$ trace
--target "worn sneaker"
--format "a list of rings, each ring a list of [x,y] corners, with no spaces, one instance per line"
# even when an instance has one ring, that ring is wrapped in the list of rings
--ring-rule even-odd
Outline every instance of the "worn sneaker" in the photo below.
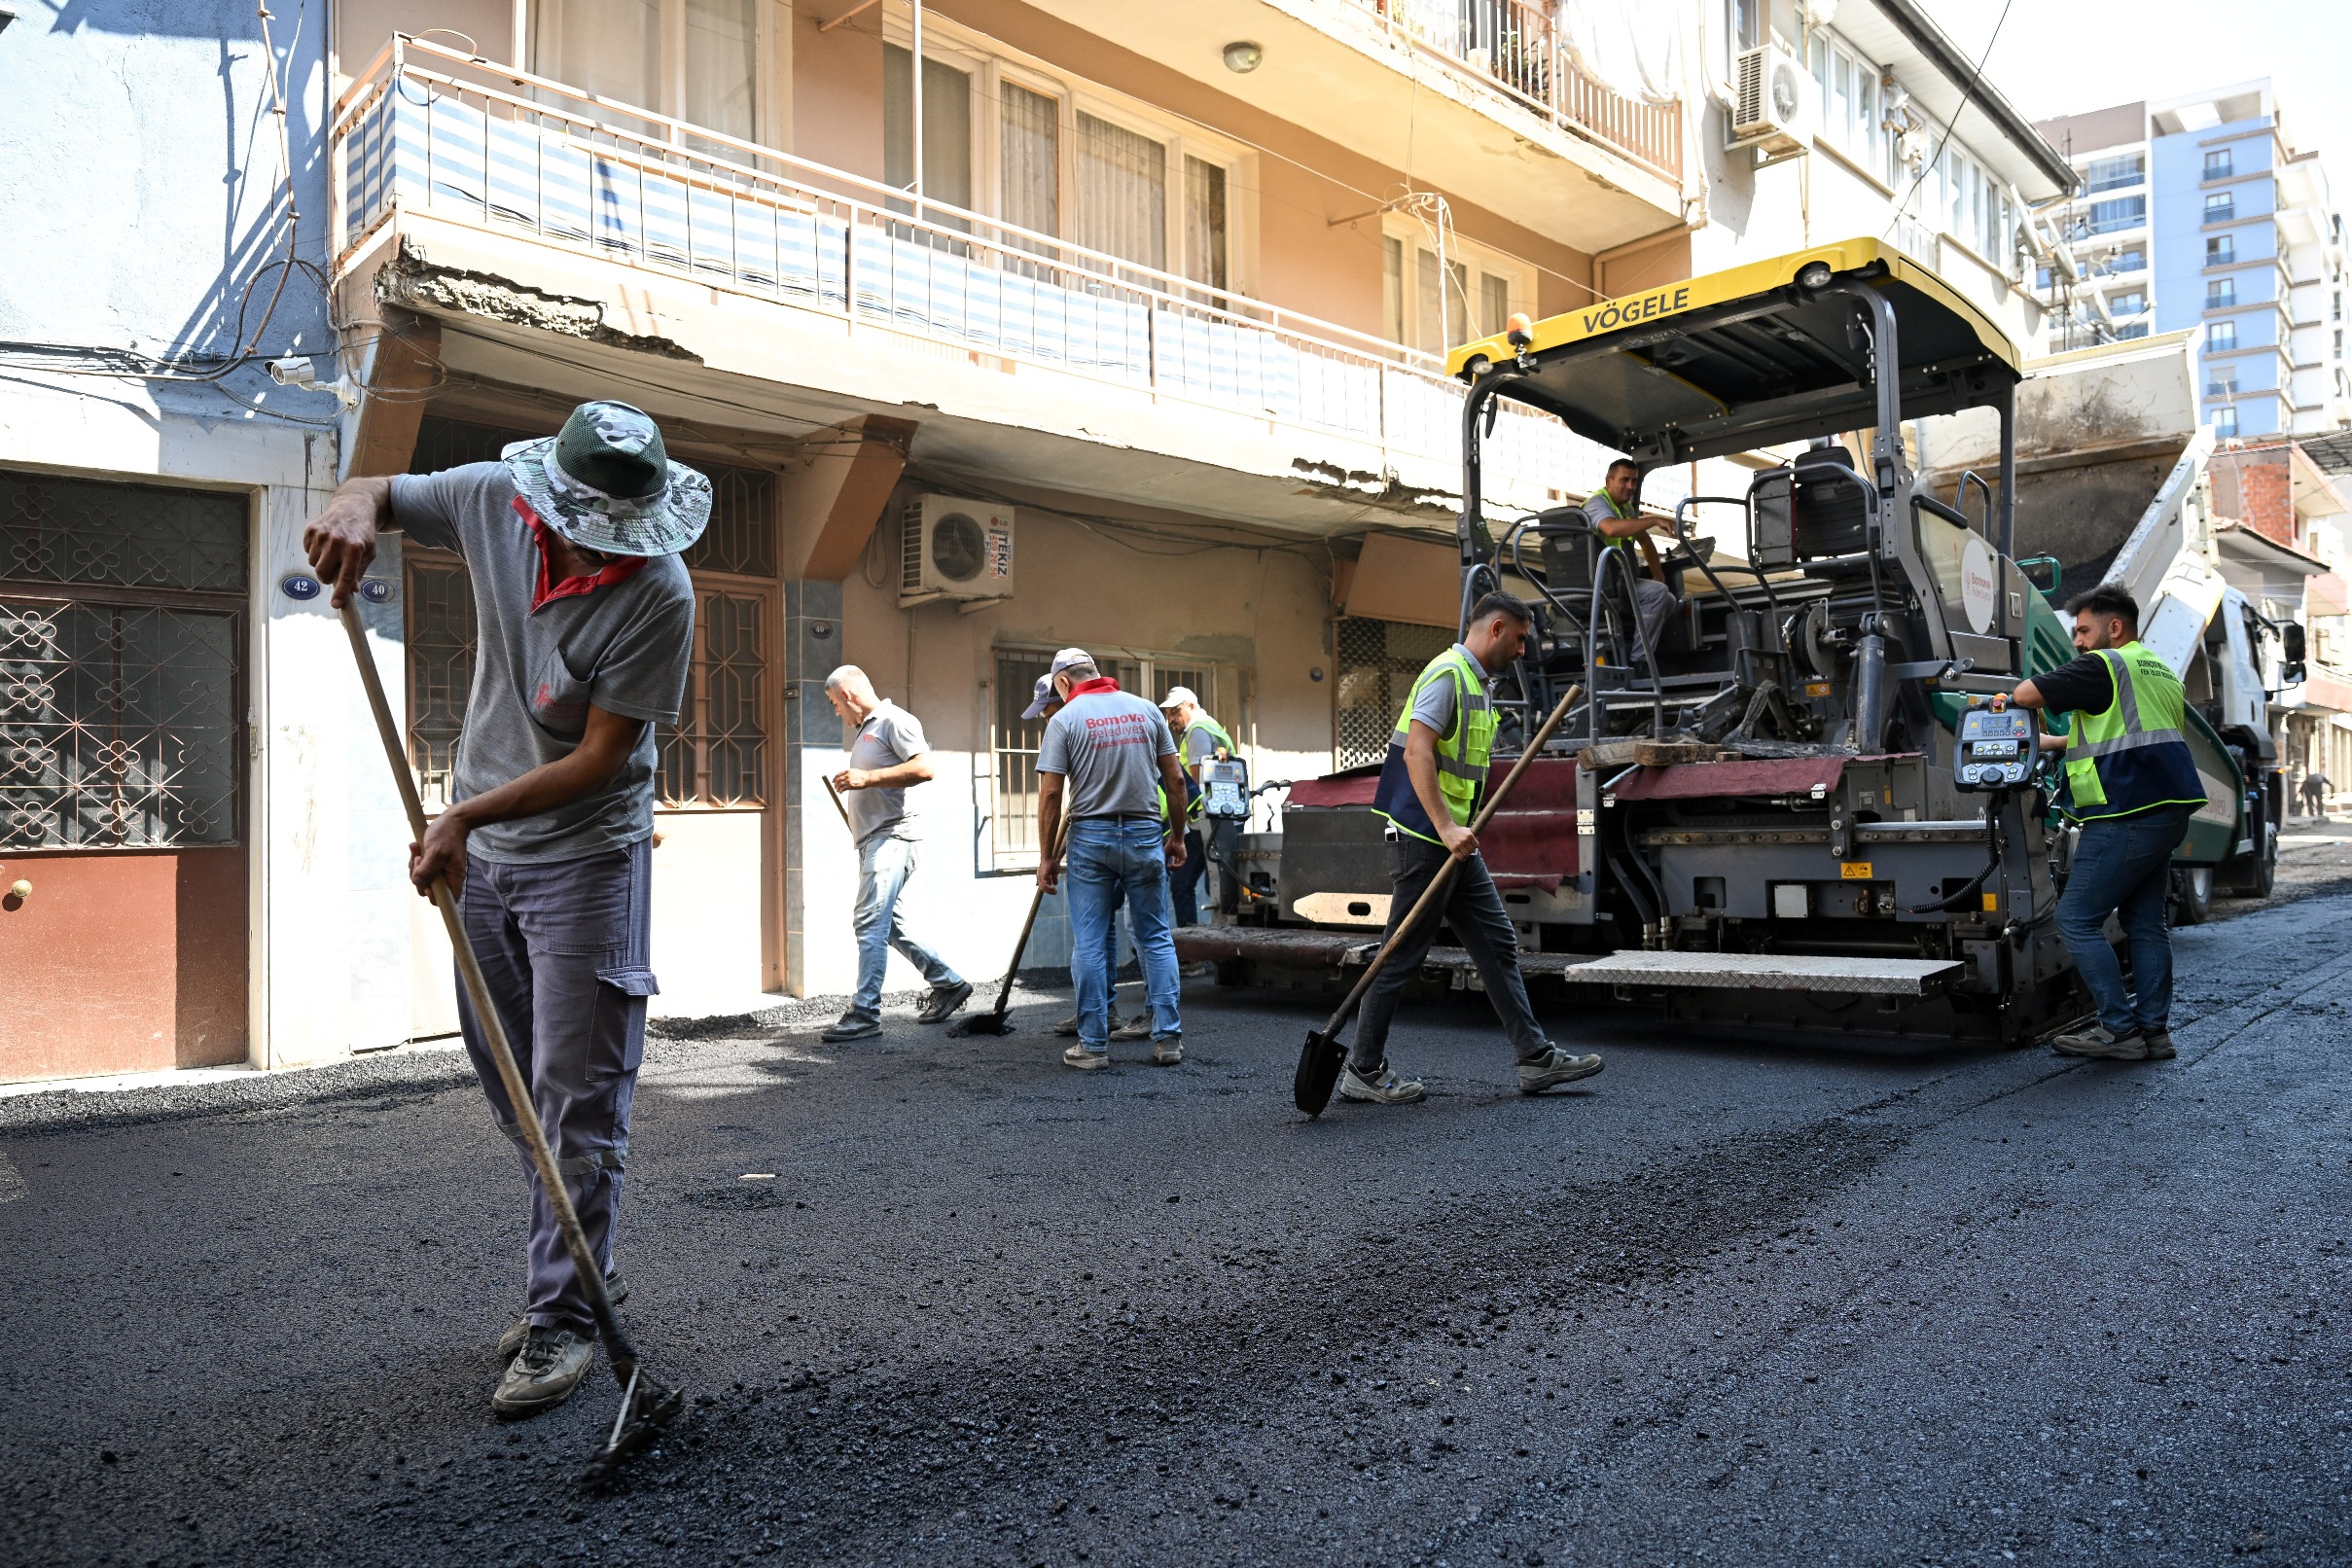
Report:
[[[1079,1015],[1074,1013],[1053,1024],[1052,1033],[1057,1036],[1075,1037],[1079,1030]]]
[[[1107,1067],[1110,1063],[1108,1051],[1092,1051],[1079,1044],[1074,1044],[1065,1050],[1061,1058],[1066,1066],[1081,1070],[1093,1070]]]
[[[934,988],[917,1014],[917,1021],[926,1024],[944,1021],[963,1006],[973,994],[974,986],[968,981],[958,980],[952,984]]]
[[[1518,1087],[1522,1094],[1536,1094],[1554,1087],[1595,1075],[1603,1070],[1604,1062],[1598,1054],[1578,1055],[1554,1045],[1544,1058],[1518,1066]]]
[[[1426,1097],[1426,1089],[1421,1082],[1399,1077],[1384,1061],[1370,1073],[1360,1073],[1350,1064],[1343,1073],[1337,1092],[1342,1099],[1363,1103],[1387,1104],[1407,1104],[1418,1102]]]
[[[2050,1044],[2056,1053],[2076,1057],[2121,1060],[2142,1060],[2148,1057],[2146,1043],[2136,1031],[2119,1037],[2100,1025],[2094,1024],[2083,1029],[2060,1033],[2051,1037]]]
[[[593,1360],[593,1341],[569,1327],[532,1327],[524,1345],[509,1367],[492,1398],[494,1412],[503,1419],[525,1418],[559,1405],[572,1396]]]
[[[527,1340],[530,1326],[526,1318],[517,1317],[498,1340],[497,1351],[500,1359],[510,1361],[520,1352]],[[628,1299],[629,1287],[624,1277],[616,1269],[605,1276],[606,1289],[611,1304],[617,1309]]]
[[[1158,1065],[1171,1065],[1180,1064],[1184,1058],[1181,1035],[1166,1035],[1155,1039],[1153,1043],[1153,1061]],[[1116,1033],[1113,1038],[1122,1038]]]
[[[1151,1028],[1148,1014],[1140,1014],[1121,1023],[1113,1014],[1113,1026],[1108,1037],[1113,1041],[1133,1041],[1151,1038]]]
[[[837,1043],[877,1036],[881,1033],[880,1019],[851,1012],[845,1012],[838,1020],[822,1031],[821,1040],[827,1043]]]
[[[2142,1031],[2146,1059],[2155,1060],[2174,1059],[2178,1053],[2168,1029],[2159,1029]]]

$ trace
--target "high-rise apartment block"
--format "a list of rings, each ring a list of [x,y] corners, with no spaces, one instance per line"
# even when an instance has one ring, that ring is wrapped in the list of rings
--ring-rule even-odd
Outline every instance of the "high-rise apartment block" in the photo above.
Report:
[[[2044,215],[2058,247],[2038,277],[2050,309],[2049,343],[2054,350],[2195,327],[2203,332],[2199,360],[2205,414],[2221,438],[2314,433],[2352,427],[2352,388],[2345,347],[2344,221],[2317,151],[2295,146],[2267,78],[2168,99],[2138,101],[2043,122],[2038,127],[2070,160],[2081,182],[2073,199]]]

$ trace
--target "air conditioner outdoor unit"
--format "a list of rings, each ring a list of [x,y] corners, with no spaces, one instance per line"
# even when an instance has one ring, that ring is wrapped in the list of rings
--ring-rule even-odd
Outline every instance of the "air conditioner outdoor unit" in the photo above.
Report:
[[[1743,52],[1737,56],[1730,131],[1732,148],[1757,147],[1768,157],[1790,157],[1807,151],[1813,131],[1816,84],[1796,56],[1775,46],[1765,45]]]
[[[902,535],[902,569],[899,601],[902,608],[939,600],[991,601],[1011,597],[1014,588],[1014,512],[1010,506],[927,493],[910,499],[905,509]]]

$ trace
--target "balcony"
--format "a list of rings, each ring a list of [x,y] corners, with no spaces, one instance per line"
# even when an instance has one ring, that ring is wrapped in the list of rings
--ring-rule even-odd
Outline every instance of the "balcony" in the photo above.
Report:
[[[339,206],[339,286],[397,287],[425,255],[449,282],[436,300],[388,300],[438,314],[480,314],[468,329],[518,343],[516,310],[471,306],[487,278],[567,305],[533,311],[537,320],[594,303],[593,343],[654,350],[669,380],[688,374],[680,360],[784,390],[779,419],[920,406],[939,449],[980,471],[1006,460],[1006,426],[1068,438],[1078,448],[1059,462],[1093,494],[1170,492],[1208,512],[1316,526],[1296,497],[1338,490],[1358,517],[1367,493],[1435,518],[1458,483],[1460,390],[1430,354],[962,210],[911,198],[872,182],[403,36],[343,95],[333,128]],[[1485,468],[1498,502],[1531,506],[1596,484],[1606,454],[1549,417],[1509,406]],[[1165,480],[1121,481],[1153,454],[1280,481],[1282,497],[1214,485],[1173,492]],[[668,324],[682,319],[717,323],[718,335],[685,345]],[[1015,372],[1028,377],[1016,397],[1001,390]]]

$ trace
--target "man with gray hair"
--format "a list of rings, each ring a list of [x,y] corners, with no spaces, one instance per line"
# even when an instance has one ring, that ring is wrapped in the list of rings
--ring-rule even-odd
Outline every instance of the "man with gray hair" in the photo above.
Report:
[[[853,918],[859,953],[858,984],[847,1012],[822,1033],[822,1040],[837,1043],[880,1034],[880,1000],[889,950],[894,947],[916,968],[932,990],[918,1014],[918,1021],[931,1024],[947,1018],[969,999],[974,987],[908,931],[899,902],[915,870],[921,819],[908,802],[909,789],[935,777],[923,730],[916,717],[878,695],[864,670],[845,664],[828,675],[825,692],[838,717],[858,728],[848,749],[850,766],[834,775],[859,854],[859,887]]]

